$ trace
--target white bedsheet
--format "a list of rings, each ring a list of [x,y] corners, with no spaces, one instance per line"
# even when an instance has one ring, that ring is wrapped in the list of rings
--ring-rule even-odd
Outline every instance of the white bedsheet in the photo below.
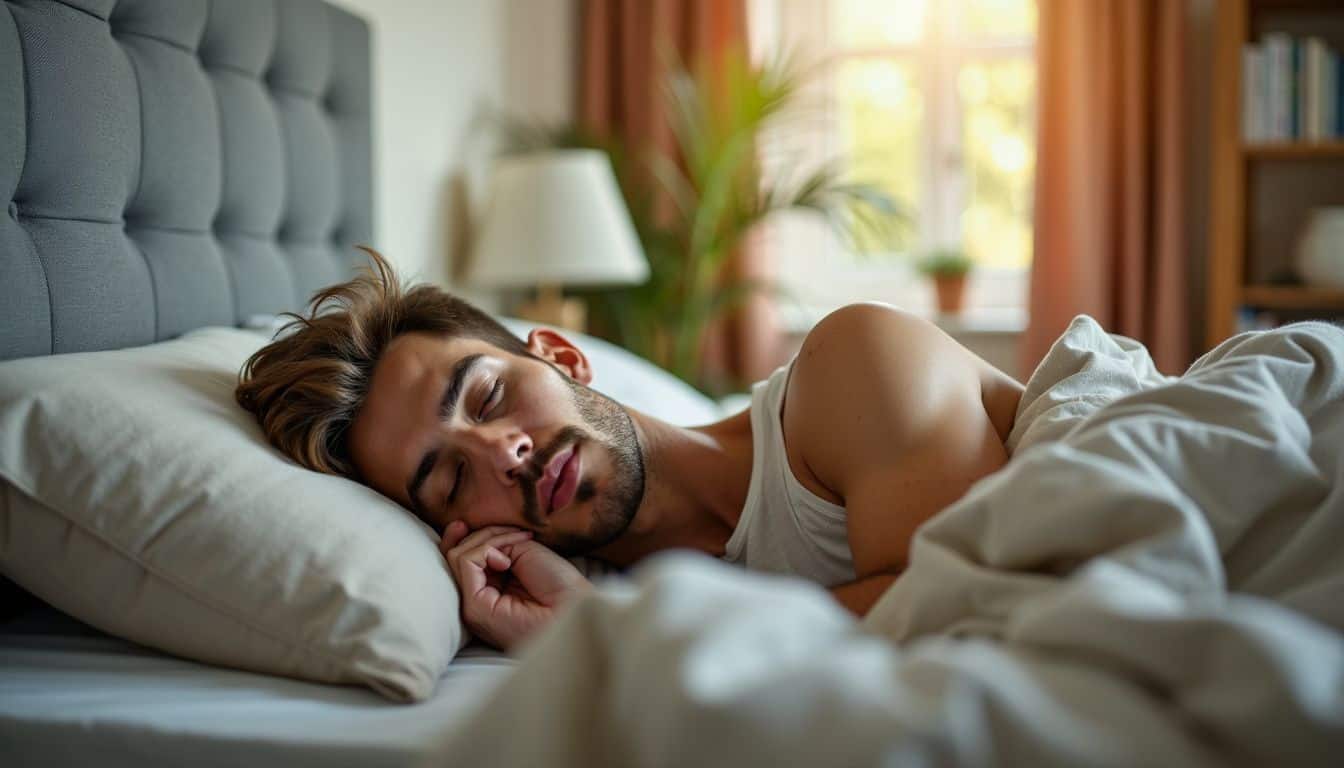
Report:
[[[818,588],[799,581],[744,573],[703,557],[671,554],[645,566],[631,583],[613,583],[578,604],[537,640],[488,704],[448,739],[436,764],[499,765],[1339,765],[1344,746],[1344,331],[1320,323],[1233,339],[1202,359],[1178,382],[1157,375],[1143,349],[1079,318],[1029,382],[1011,442],[1016,451],[1010,463],[927,524],[916,537],[910,567],[860,624]]]
[[[417,764],[501,681],[512,662],[497,652],[469,645],[450,666],[432,699],[417,705],[394,704],[363,688],[328,686],[213,667],[170,657],[102,634],[49,611],[0,630],[0,764],[11,766],[35,765],[151,766],[294,766],[400,766]]]

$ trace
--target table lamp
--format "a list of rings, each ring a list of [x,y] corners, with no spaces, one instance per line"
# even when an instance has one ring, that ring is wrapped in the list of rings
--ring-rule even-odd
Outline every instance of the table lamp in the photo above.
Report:
[[[526,320],[581,332],[585,330],[585,307],[579,300],[562,298],[561,285],[587,286],[640,283],[648,278],[649,268],[618,187],[607,154],[597,150],[554,150],[504,157],[495,166],[490,197],[466,280],[483,288],[536,288],[536,299],[517,308],[514,313]]]

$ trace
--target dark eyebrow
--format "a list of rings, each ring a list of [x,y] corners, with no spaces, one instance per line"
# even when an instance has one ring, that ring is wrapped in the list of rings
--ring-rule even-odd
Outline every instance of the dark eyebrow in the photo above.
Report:
[[[444,395],[440,402],[439,408],[440,418],[445,420],[450,418],[456,409],[466,377],[471,370],[485,355],[478,353],[463,357],[455,365]],[[419,497],[420,488],[436,464],[439,453],[438,449],[431,449],[425,453],[406,487],[413,511],[428,522],[428,516],[424,505]]]
[[[464,381],[468,373],[485,355],[478,353],[464,357],[456,363],[440,407],[440,418],[444,420],[451,418],[455,411],[460,397]]]

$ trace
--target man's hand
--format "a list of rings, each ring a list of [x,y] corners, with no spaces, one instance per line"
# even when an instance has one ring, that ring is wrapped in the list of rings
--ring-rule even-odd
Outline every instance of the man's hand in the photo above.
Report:
[[[543,545],[531,540],[531,532],[505,526],[491,526],[472,532],[459,520],[448,525],[440,545],[461,594],[463,619],[469,630],[486,642],[506,651],[549,623],[560,606],[590,590],[592,585],[572,564]]]

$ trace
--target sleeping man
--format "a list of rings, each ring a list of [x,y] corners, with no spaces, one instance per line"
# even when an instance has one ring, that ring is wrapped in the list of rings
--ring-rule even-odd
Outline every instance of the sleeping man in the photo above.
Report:
[[[903,571],[914,530],[1008,460],[1004,446],[1024,387],[923,320],[878,303],[847,306],[826,317],[807,336],[795,360],[753,387],[750,408],[716,423],[690,428],[671,425],[613,401],[588,387],[593,375],[583,351],[554,330],[535,329],[524,342],[478,309],[430,285],[403,288],[387,262],[372,252],[376,271],[318,293],[310,311],[245,364],[236,396],[278,448],[310,469],[352,477],[397,501],[440,532],[447,563],[461,591],[463,620],[477,636],[506,651],[546,624],[563,605],[591,587],[565,556],[586,555],[622,568],[663,549],[690,548],[755,569],[791,574],[821,583],[843,605],[861,616]]]

